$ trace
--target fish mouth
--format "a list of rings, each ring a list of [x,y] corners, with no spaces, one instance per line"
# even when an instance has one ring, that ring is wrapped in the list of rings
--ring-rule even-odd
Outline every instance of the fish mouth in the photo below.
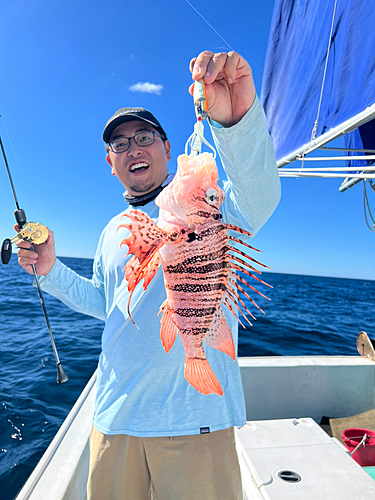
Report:
[[[150,165],[146,162],[142,161],[138,161],[130,164],[129,168],[129,172],[137,174],[140,174],[144,172],[148,169]]]
[[[189,227],[189,223],[187,217],[185,209],[181,208],[180,204],[171,190],[163,190],[157,197],[155,201],[157,206],[161,209],[160,217],[165,223],[170,224],[177,225],[181,227]]]
[[[182,227],[189,227],[189,223],[185,212],[177,207],[173,207],[173,211],[162,209],[161,210],[160,216],[164,222]]]

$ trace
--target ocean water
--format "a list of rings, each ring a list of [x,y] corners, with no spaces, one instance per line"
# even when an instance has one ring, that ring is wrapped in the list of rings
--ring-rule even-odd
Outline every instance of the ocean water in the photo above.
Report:
[[[13,256],[8,266],[0,266],[0,343],[0,500],[13,500],[46,449],[95,369],[100,349],[100,340],[103,323],[98,320],[73,312],[52,297],[44,294],[47,309],[60,359],[70,381],[57,386],[55,362],[37,291],[32,285],[33,278],[22,270]],[[356,337],[361,330],[366,331],[371,338],[375,337],[375,324],[372,316],[375,291],[375,281],[355,280],[271,273],[264,273],[262,277],[274,288],[259,287],[271,300],[258,297],[257,302],[265,311],[265,316],[250,306],[250,310],[257,318],[252,327],[240,329],[239,356],[290,355],[356,355]],[[91,278],[92,260],[63,258],[61,260],[81,275]]]

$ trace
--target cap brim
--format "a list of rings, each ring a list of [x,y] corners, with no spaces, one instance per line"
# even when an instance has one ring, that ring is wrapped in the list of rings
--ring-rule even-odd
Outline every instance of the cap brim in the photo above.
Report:
[[[143,121],[151,125],[157,130],[162,132],[165,137],[165,131],[160,128],[157,124],[145,118],[139,116],[135,114],[130,114],[130,113],[126,115],[120,116],[111,122],[105,129],[102,136],[104,142],[109,143],[110,138],[112,134],[116,127],[123,123],[136,120]]]

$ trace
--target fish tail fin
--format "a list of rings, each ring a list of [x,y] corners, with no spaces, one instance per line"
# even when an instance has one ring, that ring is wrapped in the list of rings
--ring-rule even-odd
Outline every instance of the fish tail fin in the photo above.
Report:
[[[185,357],[185,362],[184,369],[185,379],[198,391],[203,394],[217,394],[221,396],[223,395],[223,390],[214,373],[207,359]]]

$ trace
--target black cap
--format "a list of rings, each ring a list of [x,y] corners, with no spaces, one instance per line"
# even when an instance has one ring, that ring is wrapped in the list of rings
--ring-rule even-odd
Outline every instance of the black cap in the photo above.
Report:
[[[108,143],[112,133],[115,128],[119,125],[125,122],[135,120],[139,120],[144,121],[152,125],[163,137],[165,139],[167,138],[166,134],[159,122],[152,113],[147,110],[143,108],[121,108],[109,119],[104,129],[102,137],[104,142]]]

